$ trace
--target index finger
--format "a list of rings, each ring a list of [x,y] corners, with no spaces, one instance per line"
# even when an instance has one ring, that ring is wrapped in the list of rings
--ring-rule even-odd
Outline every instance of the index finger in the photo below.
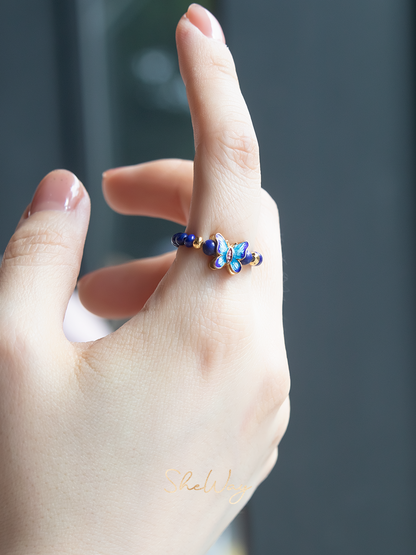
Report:
[[[178,24],[176,36],[181,74],[186,86],[193,124],[195,144],[194,183],[190,215],[187,230],[206,239],[212,233],[221,232],[231,243],[246,240],[253,244],[259,215],[261,183],[258,144],[250,115],[240,89],[232,56],[226,45],[220,25],[210,12],[193,3]]]

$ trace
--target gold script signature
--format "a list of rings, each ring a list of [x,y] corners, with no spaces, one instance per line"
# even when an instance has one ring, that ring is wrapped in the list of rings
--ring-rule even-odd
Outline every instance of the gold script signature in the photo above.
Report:
[[[191,487],[187,484],[193,475],[192,471],[189,471],[184,474],[178,488],[174,481],[168,476],[168,473],[176,472],[180,475],[181,471],[174,469],[168,469],[165,474],[166,477],[176,489],[170,490],[164,489],[168,493],[175,493],[185,488],[189,491],[193,490],[196,491],[203,491],[204,493],[208,493],[213,490],[216,493],[220,493],[227,488],[227,491],[236,490],[236,493],[230,496],[229,503],[234,505],[240,501],[248,489],[252,488],[252,486],[241,485],[237,487],[233,484],[228,484],[231,476],[231,470],[230,468],[227,480],[223,488],[218,491],[216,490],[216,480],[208,490],[208,481],[212,472],[212,468],[208,474],[203,487],[198,483]],[[236,496],[240,496],[237,500],[232,501]]]

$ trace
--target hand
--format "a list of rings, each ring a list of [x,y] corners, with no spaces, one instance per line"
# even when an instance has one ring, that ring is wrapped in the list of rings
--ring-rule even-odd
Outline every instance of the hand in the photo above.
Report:
[[[7,247],[0,270],[0,551],[9,555],[104,554],[203,554],[242,508],[275,464],[278,444],[286,428],[289,415],[289,379],[282,327],[282,272],[278,215],[275,203],[261,187],[257,141],[246,105],[240,92],[232,58],[217,23],[201,8],[193,4],[177,26],[177,43],[182,75],[186,84],[194,130],[196,151],[194,169],[190,162],[167,161],[110,171],[103,182],[106,200],[118,211],[162,217],[187,225],[187,231],[205,238],[218,231],[232,242],[246,240],[265,257],[262,267],[244,267],[239,275],[231,276],[225,269],[212,272],[202,251],[180,247],[177,253],[98,271],[80,280],[79,295],[87,307],[102,315],[135,315],[117,331],[93,343],[71,343],[64,338],[62,323],[68,300],[76,283],[89,216],[89,197],[74,175],[62,170],[50,173],[40,184]],[[229,501],[238,489],[206,492],[216,480],[216,490],[220,490],[232,471],[228,484],[248,486],[236,504]]]

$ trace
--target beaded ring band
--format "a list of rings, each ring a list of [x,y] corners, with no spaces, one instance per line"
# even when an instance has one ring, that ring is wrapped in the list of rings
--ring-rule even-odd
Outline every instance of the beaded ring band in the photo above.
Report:
[[[197,237],[193,234],[177,233],[172,236],[171,242],[175,247],[184,246],[189,248],[193,247],[200,250],[201,246],[205,255],[216,257],[211,260],[209,264],[210,269],[217,270],[225,266],[232,275],[239,273],[243,265],[259,266],[263,261],[263,256],[255,251],[250,253],[248,241],[230,244],[220,233],[212,234],[209,239],[204,242],[202,237]]]

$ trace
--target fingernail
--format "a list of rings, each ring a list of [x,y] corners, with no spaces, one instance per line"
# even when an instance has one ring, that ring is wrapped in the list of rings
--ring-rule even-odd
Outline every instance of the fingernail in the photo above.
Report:
[[[29,217],[30,207],[30,203],[26,208],[21,218],[21,220],[27,219],[28,215]]]
[[[115,173],[119,170],[124,168],[124,166],[119,166],[121,167],[112,168],[107,170],[102,173],[102,178],[105,179],[110,176],[114,173]]]
[[[65,170],[55,170],[44,177],[38,186],[33,197],[28,214],[28,216],[36,212],[51,210],[67,211],[72,210],[76,207],[83,195],[83,188],[81,184],[74,174]]]
[[[92,274],[87,274],[83,276],[77,281],[77,288],[79,288],[79,284],[85,285],[90,279],[91,275]]]
[[[196,26],[205,36],[221,42],[225,44],[225,37],[222,29],[217,19],[206,9],[198,4],[191,4],[188,9],[186,16],[192,24]]]

